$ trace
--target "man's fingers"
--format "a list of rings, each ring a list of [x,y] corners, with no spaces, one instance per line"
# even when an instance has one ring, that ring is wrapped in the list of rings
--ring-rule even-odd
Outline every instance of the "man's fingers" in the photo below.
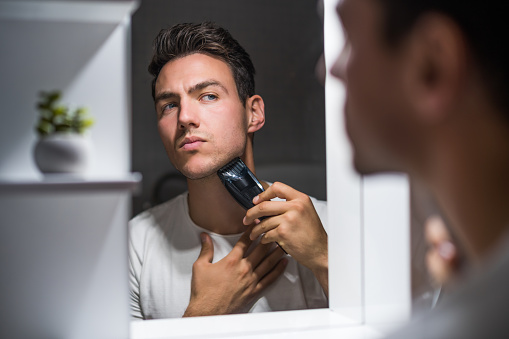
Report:
[[[274,246],[273,244],[262,244],[260,243],[256,245],[256,246],[250,254],[246,258],[251,264],[251,266],[254,270],[262,261],[267,254]]]
[[[438,283],[439,285],[447,283],[456,272],[454,261],[445,259],[438,251],[429,251],[426,255],[426,265],[429,272],[434,282]]]
[[[274,242],[277,242],[280,247],[284,246],[283,240],[278,238],[277,236],[277,232],[276,230],[272,230],[265,233],[260,240],[260,241],[262,244],[266,244]]]
[[[309,198],[305,193],[300,192],[289,186],[279,182],[276,182],[265,191],[261,193],[252,200],[255,206],[248,210],[243,221],[245,225],[251,225],[257,218],[279,215],[284,213],[291,207],[287,204],[293,200],[295,201]],[[269,201],[276,197],[287,200],[285,201]]]
[[[253,240],[257,238],[262,234],[274,229],[274,228],[278,227],[282,219],[277,216],[269,218],[265,219],[261,222],[254,226],[250,235],[250,238]]]
[[[213,259],[214,250],[212,241],[210,237],[207,233],[202,233],[200,234],[201,240],[201,245],[202,245],[200,253],[198,258],[197,261],[204,261],[211,263]]]
[[[252,242],[250,238],[250,234],[252,230],[253,226],[250,226],[242,235],[235,245],[232,250],[228,255],[235,255],[240,258],[244,257],[246,253]]]
[[[263,201],[267,201],[277,197],[282,199],[291,200],[296,198],[303,194],[289,186],[280,182],[275,182],[266,190],[253,199],[253,204],[257,204]]]
[[[264,289],[269,286],[276,281],[279,276],[283,273],[288,263],[288,258],[284,258],[276,262],[276,266],[270,271],[262,277],[262,278],[258,283],[255,289],[255,293],[259,293],[260,292]]]
[[[259,280],[261,279],[271,271],[277,265],[281,258],[284,254],[284,252],[280,247],[276,247],[269,255],[264,258],[258,266],[254,269],[254,273],[258,279]]]
[[[285,213],[289,207],[288,202],[284,201],[271,201],[269,202],[263,202],[253,207],[246,212],[246,215],[243,221],[244,225],[249,225],[255,222],[255,220],[264,217],[270,217],[279,215]]]
[[[450,234],[444,222],[441,217],[435,216],[431,216],[426,220],[425,227],[425,238],[429,245],[434,249],[429,251],[435,251],[444,260],[453,262],[457,256],[457,251],[456,246],[452,243]]]
[[[445,224],[441,218],[437,216],[431,216],[426,220],[425,225],[425,237],[427,241],[430,245],[436,246],[443,242],[452,240],[451,239],[449,232]]]

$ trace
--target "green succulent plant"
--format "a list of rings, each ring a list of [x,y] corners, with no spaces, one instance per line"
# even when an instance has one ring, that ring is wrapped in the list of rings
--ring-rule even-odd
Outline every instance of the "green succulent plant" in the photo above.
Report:
[[[35,129],[40,137],[46,136],[58,132],[66,132],[83,134],[85,131],[93,125],[94,121],[88,114],[87,109],[83,107],[79,107],[73,110],[68,107],[58,103],[61,97],[61,91],[52,91],[50,92],[41,92],[40,95],[41,99],[37,104],[37,108],[39,112],[39,119]]]

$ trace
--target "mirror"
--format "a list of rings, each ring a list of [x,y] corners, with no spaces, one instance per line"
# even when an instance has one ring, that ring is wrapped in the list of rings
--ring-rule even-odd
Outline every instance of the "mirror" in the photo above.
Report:
[[[266,110],[266,124],[255,136],[255,160],[257,175],[260,179],[271,181],[277,180],[285,182],[321,200],[326,200],[325,161],[325,103],[323,86],[318,83],[314,74],[315,66],[323,50],[322,25],[314,2],[303,2],[296,6],[292,0],[274,2],[270,1],[259,1],[255,4],[235,1],[156,1],[143,1],[132,19],[132,85],[133,103],[132,138],[132,170],[143,173],[143,184],[142,193],[133,199],[133,215],[167,199],[185,189],[181,178],[171,164],[164,150],[156,128],[157,122],[150,90],[151,77],[146,70],[152,54],[152,43],[159,30],[181,22],[213,21],[229,30],[250,55],[256,69],[256,93],[261,95],[265,102]]]
[[[363,179],[356,174],[351,165],[351,149],[344,129],[342,115],[344,96],[344,88],[338,80],[328,76],[325,87],[326,101],[326,153],[329,249],[329,309],[300,312],[281,312],[238,315],[233,323],[231,316],[183,319],[170,319],[160,322],[132,322],[132,338],[146,338],[147,334],[172,337],[223,336],[227,335],[239,337],[241,333],[260,333],[261,338],[270,334],[293,333],[299,329],[308,331],[310,325],[321,333],[340,333],[340,327],[382,325],[385,334],[389,324],[393,325],[409,314],[410,280],[409,276],[408,189],[406,178],[399,176],[380,176]],[[335,11],[337,0],[324,0],[324,44],[326,65],[328,70],[343,46],[342,30]],[[146,115],[153,119],[150,94],[147,89],[150,81],[144,70],[149,59],[139,60],[145,80],[137,89],[145,92],[145,98],[148,102]],[[275,21],[286,20],[295,5],[296,1],[283,1],[289,9],[279,10]],[[272,13],[277,5],[262,0],[267,13]],[[154,137],[159,143],[154,121],[145,128],[153,128]],[[224,17],[231,17],[232,10],[225,10],[220,3]],[[169,163],[161,146],[157,143],[164,162]],[[315,12],[314,4],[306,3],[309,13]],[[258,70],[258,92],[261,84],[260,76],[261,68],[257,63]],[[202,8],[210,12],[213,4],[203,4]],[[225,1],[228,6],[239,7],[232,1]],[[261,148],[258,136],[255,153]],[[257,19],[258,23],[266,21],[263,16]],[[159,27],[149,34],[155,35]],[[133,125],[141,122],[134,119]],[[142,42],[149,47],[149,41]],[[207,19],[205,14],[199,19]],[[134,34],[133,41],[139,38]]]
[[[286,0],[276,2],[265,0],[254,3],[231,0],[225,1],[214,1],[158,0],[154,1],[143,1],[132,19],[132,170],[143,174],[143,184],[141,193],[133,198],[133,216],[148,208],[168,200],[186,190],[185,178],[176,171],[168,159],[157,130],[157,121],[151,91],[152,76],[146,71],[152,55],[152,43],[159,30],[177,23],[212,21],[227,29],[250,55],[257,71],[255,78],[257,94],[261,95],[265,102],[266,124],[260,131],[256,132],[254,146],[256,173],[259,179],[271,182],[281,181],[320,200],[326,200],[325,98],[323,85],[316,79],[315,68],[323,50],[323,26],[314,1],[300,1]]]

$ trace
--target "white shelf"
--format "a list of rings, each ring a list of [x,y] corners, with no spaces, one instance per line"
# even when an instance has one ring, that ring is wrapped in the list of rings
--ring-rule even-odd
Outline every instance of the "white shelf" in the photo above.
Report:
[[[147,320],[143,321],[132,321],[130,328],[130,339],[153,339],[160,338],[174,339],[213,338],[277,339],[286,338],[296,339],[313,338],[322,338],[377,339],[383,337],[381,332],[356,322],[329,309],[317,309],[315,310],[303,310],[272,312],[241,314],[218,316]]]
[[[134,191],[139,185],[142,178],[140,173],[128,173],[122,176],[110,177],[82,177],[74,175],[56,174],[46,175],[38,179],[29,179],[25,180],[0,178],[0,192],[4,193],[24,193],[47,192],[85,191],[110,190],[127,190]]]
[[[128,1],[49,1],[42,0],[36,1],[8,1],[0,0],[0,19],[29,20],[33,20],[59,22],[79,22],[102,23],[120,23],[127,15],[131,15],[139,5],[139,1],[134,0]]]

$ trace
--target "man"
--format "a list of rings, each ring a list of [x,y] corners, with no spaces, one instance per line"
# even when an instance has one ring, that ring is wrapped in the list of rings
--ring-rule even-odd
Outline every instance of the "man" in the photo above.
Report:
[[[509,76],[508,51],[502,38],[508,34],[505,4],[497,1],[413,0],[341,0],[338,5],[338,12],[344,28],[346,43],[332,70],[332,74],[344,82],[347,92],[345,111],[346,128],[354,150],[354,166],[359,173],[368,174],[389,171],[401,171],[424,183],[431,189],[457,236],[457,240],[472,267],[461,275],[462,282],[430,312],[417,318],[390,338],[509,338],[509,238]],[[429,263],[434,275],[441,281],[449,280],[456,250],[449,245],[438,255],[432,251]],[[438,231],[430,229],[427,238],[434,246],[448,241],[448,235],[429,234]],[[249,213],[247,223],[263,215],[255,206]],[[257,201],[263,201],[272,195],[270,187]],[[279,241],[278,231],[270,238]]]
[[[154,77],[152,89],[158,121],[158,129],[169,158],[175,167],[187,177],[188,192],[138,215],[130,223],[130,271],[132,316],[143,319],[327,307],[326,286],[327,272],[327,235],[313,207],[324,217],[325,204],[298,192],[277,204],[288,213],[302,205],[314,212],[315,235],[324,245],[325,261],[305,261],[302,266],[290,257],[283,258],[284,251],[272,242],[260,241],[250,235],[255,222],[247,228],[242,222],[246,211],[230,196],[216,174],[217,170],[236,157],[240,157],[253,172],[255,171],[253,156],[253,136],[265,123],[264,101],[254,90],[254,67],[248,54],[227,31],[211,23],[196,24],[180,24],[161,31],[155,41],[153,58],[148,70]],[[281,246],[291,255],[293,245],[282,242]],[[276,182],[275,187],[286,186]]]
[[[392,338],[509,338],[509,324],[506,319],[509,311],[509,256],[508,246],[509,210],[509,81],[508,54],[502,39],[508,32],[504,4],[496,1],[412,0],[344,0],[339,3],[338,10],[347,38],[343,52],[333,67],[332,74],[344,81],[347,91],[345,114],[347,130],[353,146],[355,168],[362,174],[390,171],[402,171],[425,183],[433,192],[473,266],[469,275],[449,298],[445,298],[435,309],[395,334]]]

